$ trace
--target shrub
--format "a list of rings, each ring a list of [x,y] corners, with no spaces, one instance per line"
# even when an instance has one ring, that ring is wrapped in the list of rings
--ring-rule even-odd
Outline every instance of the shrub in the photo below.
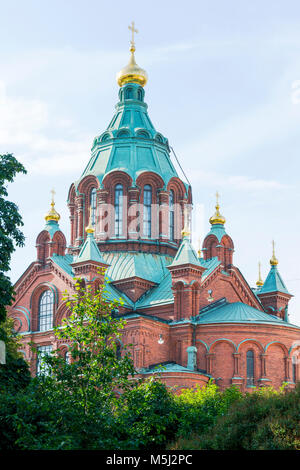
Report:
[[[267,450],[300,449],[300,383],[294,391],[276,391],[270,388],[257,390],[250,394],[246,394],[243,398],[236,401],[229,408],[227,414],[218,418],[214,426],[202,433],[195,433],[188,439],[181,437],[169,448],[176,449],[187,449],[232,450]]]

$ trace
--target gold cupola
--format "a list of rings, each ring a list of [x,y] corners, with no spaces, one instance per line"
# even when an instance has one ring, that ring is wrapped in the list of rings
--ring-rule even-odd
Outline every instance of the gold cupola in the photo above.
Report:
[[[139,67],[136,63],[134,53],[135,52],[134,33],[138,33],[138,30],[134,28],[134,22],[132,22],[132,25],[128,27],[132,32],[132,37],[130,50],[131,54],[130,60],[127,66],[121,69],[116,78],[117,82],[120,87],[128,83],[135,83],[140,85],[144,87],[147,82],[148,78],[146,71]]]
[[[214,215],[210,217],[209,221],[211,225],[221,224],[224,225],[226,221],[225,217],[223,217],[220,213],[219,208],[220,210],[219,201],[219,195],[217,191],[216,196],[216,205],[215,207],[216,211]]]
[[[264,283],[261,277],[261,264],[259,261],[258,265],[259,269],[259,274],[258,279],[256,283],[257,287],[262,287]]]
[[[275,266],[278,265],[278,260],[275,255],[275,243],[273,239],[272,243],[273,247],[272,258],[270,260],[270,264],[271,266]]]
[[[59,213],[55,210],[55,206],[54,197],[55,191],[53,190],[51,190],[52,195],[51,206],[50,210],[46,213],[45,218],[45,219],[47,222],[52,221],[58,222],[60,218],[60,217]]]

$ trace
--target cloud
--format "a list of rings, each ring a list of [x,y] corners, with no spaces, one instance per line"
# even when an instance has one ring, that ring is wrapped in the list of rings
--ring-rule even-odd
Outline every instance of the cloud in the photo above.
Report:
[[[204,186],[216,188],[227,188],[229,187],[234,190],[251,191],[276,190],[291,189],[293,186],[274,180],[258,179],[243,175],[227,175],[223,173],[193,169],[191,173],[191,182],[192,186],[196,185],[200,183]]]
[[[86,135],[77,131],[72,121],[50,113],[48,105],[42,101],[22,98],[12,98],[7,95],[5,83],[1,81],[0,86],[0,144],[1,152],[12,152],[18,155],[18,159],[24,163],[28,171],[35,174],[57,174],[71,172],[82,169],[89,157],[89,150],[92,139],[91,135]],[[60,132],[64,137],[59,136]]]

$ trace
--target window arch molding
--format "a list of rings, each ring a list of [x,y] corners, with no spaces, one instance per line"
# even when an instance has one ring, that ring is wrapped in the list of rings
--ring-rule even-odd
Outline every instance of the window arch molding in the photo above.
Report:
[[[49,282],[45,282],[38,285],[33,291],[30,298],[30,305],[29,305],[31,312],[31,319],[32,331],[38,331],[39,311],[39,302],[40,298],[44,291],[50,290],[53,295],[53,325],[55,322],[55,312],[57,308],[58,304],[58,300],[59,296],[57,287],[53,284]]]

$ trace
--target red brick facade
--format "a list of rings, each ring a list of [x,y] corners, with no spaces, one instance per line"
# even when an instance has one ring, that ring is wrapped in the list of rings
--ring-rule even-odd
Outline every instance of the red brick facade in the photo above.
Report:
[[[287,306],[291,295],[276,290],[262,294],[249,286],[233,260],[234,244],[224,228],[225,219],[218,213],[211,223],[212,227],[203,244],[203,259],[194,254],[194,260],[175,265],[171,264],[181,245],[181,233],[186,224],[186,215],[192,203],[191,187],[180,180],[170,162],[170,151],[167,141],[150,126],[145,134],[126,129],[124,140],[119,142],[121,133],[113,127],[95,142],[109,141],[111,148],[118,143],[120,149],[131,148],[133,156],[139,143],[141,149],[153,145],[146,155],[158,155],[157,172],[143,168],[135,173],[135,179],[129,167],[111,169],[99,178],[92,174],[87,174],[70,187],[68,198],[70,214],[70,243],[67,249],[66,239],[55,220],[49,222],[37,238],[37,259],[28,267],[15,286],[15,302],[7,311],[15,320],[15,328],[22,334],[23,352],[30,365],[32,374],[36,374],[36,358],[29,347],[30,341],[39,346],[58,345],[51,327],[59,324],[68,313],[62,293],[74,290],[74,276],[80,277],[96,289],[103,277],[97,275],[98,266],[116,268],[110,283],[116,295],[125,299],[120,311],[127,321],[122,340],[124,344],[131,344],[134,363],[140,374],[152,374],[154,365],[166,364],[160,378],[178,391],[182,388],[205,384],[212,378],[222,389],[236,383],[242,390],[250,390],[254,386],[271,385],[277,388],[287,381],[292,388],[300,377],[299,363],[300,351],[300,328],[287,322]],[[89,213],[92,197],[95,192],[95,239],[104,261],[92,259],[82,262],[77,260],[87,236],[85,229],[89,223]],[[47,289],[51,292],[53,320],[47,331],[39,331],[40,298]],[[118,205],[121,233],[116,233],[117,185],[122,186],[122,204]],[[144,103],[128,100],[128,113],[144,112]],[[151,209],[148,213],[144,197],[146,186],[151,188]],[[99,156],[94,153],[89,164],[91,169]],[[135,85],[138,96],[143,98],[144,90]],[[147,222],[151,228],[150,235],[145,229]],[[68,345],[63,343],[63,348],[67,351]],[[146,139],[142,147],[141,138]],[[170,177],[164,177],[167,170]],[[147,156],[142,163],[147,164]]]

